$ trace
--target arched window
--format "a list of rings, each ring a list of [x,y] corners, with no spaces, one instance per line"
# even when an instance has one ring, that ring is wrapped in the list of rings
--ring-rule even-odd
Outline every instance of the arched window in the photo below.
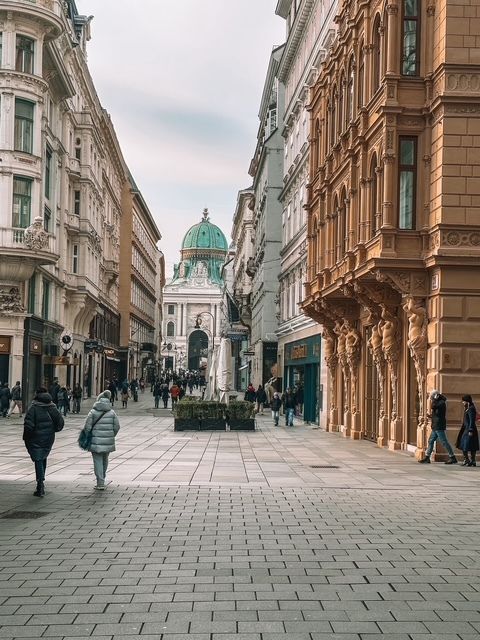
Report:
[[[313,232],[311,241],[312,243],[312,280],[316,275],[318,271],[318,231],[317,220],[318,219],[314,218],[313,225]]]
[[[359,60],[357,82],[357,110],[364,106],[365,97],[364,93],[365,79],[365,61],[364,44],[362,39],[360,44],[359,51]]]
[[[172,337],[175,336],[175,326],[174,322],[171,321],[167,323],[167,335],[168,337]]]
[[[319,166],[320,158],[320,126],[318,118],[315,123],[315,135],[313,149],[313,167],[314,175],[317,171]]]
[[[337,130],[336,135],[337,140],[341,135],[343,131],[344,127],[344,108],[345,102],[344,97],[346,89],[345,77],[342,72],[339,85],[338,104]]]
[[[330,146],[334,146],[336,142],[336,111],[337,89],[335,85],[332,90],[331,103],[331,111],[330,118],[331,116],[330,127]]]
[[[349,125],[353,119],[354,87],[354,59],[352,55],[349,62],[347,77],[346,94],[345,117],[345,130]]]
[[[327,99],[326,105],[325,124],[325,155],[328,155],[330,147],[332,142],[330,132],[330,116],[331,118],[330,109],[330,99]]]
[[[340,253],[342,233],[339,206],[338,199],[339,198],[335,197],[333,205],[333,221],[334,225],[333,227],[334,245],[332,254],[334,258],[334,263],[338,262],[340,258]]]
[[[373,237],[376,233],[378,229],[378,220],[377,216],[378,212],[378,197],[377,193],[378,185],[376,168],[377,170],[377,156],[374,154],[371,161],[370,168],[370,217],[370,237]]]
[[[372,95],[377,91],[380,85],[380,61],[381,57],[380,40],[380,16],[377,14],[374,22],[372,36],[372,59],[371,64],[372,76]]]
[[[341,226],[340,226],[342,235],[340,236],[341,242],[341,257],[343,258],[349,247],[349,204],[347,201],[347,196],[346,191],[344,188],[341,195],[340,210]]]

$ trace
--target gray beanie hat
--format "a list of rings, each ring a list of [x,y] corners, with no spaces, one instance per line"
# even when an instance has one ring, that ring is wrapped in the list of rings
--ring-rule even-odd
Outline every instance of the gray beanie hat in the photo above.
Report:
[[[98,401],[103,398],[109,398],[107,399],[111,400],[111,394],[110,390],[106,390],[104,391],[98,395],[97,400]]]

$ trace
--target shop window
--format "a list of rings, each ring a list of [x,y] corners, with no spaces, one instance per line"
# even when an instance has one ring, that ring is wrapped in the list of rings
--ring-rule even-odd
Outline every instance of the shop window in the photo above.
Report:
[[[417,160],[417,142],[416,138],[401,137],[399,140],[399,193],[398,197],[399,225],[399,229],[415,229],[415,210],[416,188]]]

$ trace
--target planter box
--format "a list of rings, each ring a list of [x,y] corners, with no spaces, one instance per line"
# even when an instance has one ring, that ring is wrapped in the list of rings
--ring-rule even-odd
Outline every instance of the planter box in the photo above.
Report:
[[[231,431],[241,430],[245,430],[254,431],[255,429],[255,418],[249,419],[230,419],[229,427]]]
[[[174,431],[195,430],[199,430],[199,421],[195,418],[174,418]]]
[[[200,423],[200,430],[203,431],[217,430],[224,431],[226,430],[225,420],[216,418],[203,418]]]

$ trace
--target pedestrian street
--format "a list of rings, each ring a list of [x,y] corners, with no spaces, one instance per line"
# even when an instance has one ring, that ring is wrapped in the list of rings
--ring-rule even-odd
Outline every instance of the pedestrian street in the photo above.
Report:
[[[439,464],[419,465],[410,455],[380,450],[368,442],[348,440],[299,422],[292,428],[274,427],[270,415],[259,416],[257,432],[174,432],[171,411],[154,411],[150,392],[124,410],[117,408],[121,423],[116,452],[112,454],[106,491],[95,492],[91,456],[78,448],[76,440],[85,416],[69,416],[48,460],[45,498],[34,498],[34,468],[23,447],[21,421],[17,418],[0,421],[4,451],[0,465],[0,638],[67,638],[193,640],[372,640],[383,636],[392,640],[475,640],[480,634],[480,564],[478,558],[479,525],[476,510],[480,474],[478,469]],[[84,415],[90,401],[84,401]]]

